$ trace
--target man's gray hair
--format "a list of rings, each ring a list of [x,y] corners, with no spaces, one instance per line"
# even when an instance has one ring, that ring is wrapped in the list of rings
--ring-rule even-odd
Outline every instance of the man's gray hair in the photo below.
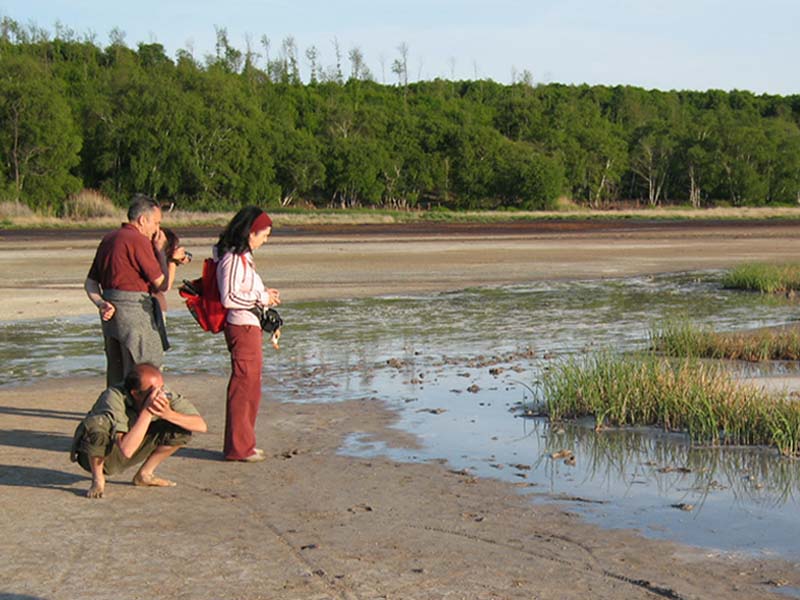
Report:
[[[140,216],[151,213],[155,209],[160,209],[160,204],[145,194],[136,194],[131,201],[128,209],[127,216],[129,222],[135,222],[138,218]]]

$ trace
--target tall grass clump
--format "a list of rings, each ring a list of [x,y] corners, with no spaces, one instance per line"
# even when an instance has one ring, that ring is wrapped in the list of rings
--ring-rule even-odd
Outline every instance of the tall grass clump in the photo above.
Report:
[[[26,204],[16,201],[2,201],[0,204],[0,219],[8,219],[18,217],[30,217],[34,216],[33,210]]]
[[[115,217],[122,215],[122,210],[114,205],[112,200],[97,190],[88,189],[84,189],[79,192],[70,196],[63,204],[62,217],[73,220],[82,220],[94,218]]]
[[[738,383],[720,367],[689,358],[676,361],[650,353],[620,356],[606,351],[591,356],[562,362],[545,374],[542,383],[546,411],[552,421],[592,416],[598,429],[607,426],[656,426],[668,431],[687,432],[694,443],[717,445],[758,445],[775,446],[786,456],[800,455],[800,403],[792,402],[788,397],[772,395],[757,387]]]
[[[795,263],[779,264],[747,263],[735,267],[723,277],[723,287],[730,289],[736,289],[766,293],[780,293],[800,290],[800,264]]]
[[[665,322],[652,328],[649,335],[652,350],[668,356],[740,360],[756,362],[770,360],[800,360],[800,330],[793,328],[725,333],[715,332],[706,327],[695,325],[688,321],[675,320]]]

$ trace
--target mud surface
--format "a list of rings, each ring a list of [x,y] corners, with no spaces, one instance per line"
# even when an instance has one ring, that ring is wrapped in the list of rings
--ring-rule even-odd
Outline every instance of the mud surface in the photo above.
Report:
[[[775,598],[778,586],[800,585],[796,566],[778,561],[749,561],[641,538],[633,532],[603,530],[583,523],[568,507],[534,505],[523,493],[527,488],[477,478],[434,461],[427,464],[398,464],[385,459],[358,459],[337,454],[344,436],[354,432],[397,446],[413,446],[415,439],[388,428],[394,417],[379,404],[365,400],[321,405],[265,403],[257,430],[269,459],[255,465],[220,461],[225,379],[216,377],[172,379],[173,387],[195,399],[211,428],[159,469],[162,475],[179,482],[174,489],[135,488],[125,476],[112,477],[103,500],[84,499],[88,476],[65,459],[71,430],[101,384],[98,379],[61,381],[0,392],[3,456],[0,474],[4,503],[1,519],[0,597],[50,599],[144,597],[201,599],[234,598],[338,599],[343,598],[521,598],[642,598]]]
[[[453,290],[482,285],[497,285],[557,279],[612,277],[727,267],[743,261],[789,261],[800,257],[800,221],[703,221],[693,222],[591,221],[482,224],[365,225],[309,228],[301,230],[276,230],[275,238],[256,253],[259,269],[270,286],[280,289],[285,302]],[[4,299],[0,319],[29,319],[60,315],[90,314],[94,307],[87,301],[82,286],[99,239],[105,231],[29,232],[16,230],[0,232],[0,298]],[[198,278],[203,257],[209,256],[218,230],[176,228],[196,261],[178,271],[177,280]],[[175,290],[168,295],[172,306],[180,304]]]

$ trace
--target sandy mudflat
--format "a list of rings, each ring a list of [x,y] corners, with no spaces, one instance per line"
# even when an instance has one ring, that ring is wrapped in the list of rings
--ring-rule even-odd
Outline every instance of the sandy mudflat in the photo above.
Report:
[[[168,383],[194,400],[209,422],[210,430],[165,464],[160,473],[179,482],[176,488],[156,490],[133,488],[127,476],[112,478],[103,501],[82,498],[90,480],[65,455],[74,426],[102,388],[102,378],[43,381],[34,385],[0,389],[0,487],[3,509],[0,513],[0,598],[384,599],[595,598],[780,598],[777,584],[800,587],[800,567],[781,560],[760,561],[645,539],[630,531],[608,531],[584,523],[565,506],[533,504],[522,494],[531,490],[451,471],[445,463],[397,464],[382,458],[365,460],[336,454],[345,436],[360,431],[390,445],[414,447],[415,438],[389,427],[396,417],[378,402],[348,400],[324,405],[264,402],[257,431],[270,460],[253,466],[220,461],[225,379],[222,375],[170,378]],[[310,231],[276,237],[257,259],[270,284],[281,289],[285,301],[426,291],[553,278],[599,277],[723,267],[745,260],[793,260],[800,256],[800,227],[794,225],[626,227],[621,223],[612,227],[567,231],[374,231],[340,234]],[[0,235],[3,319],[24,319],[92,312],[80,288],[98,239],[83,235],[46,236]],[[201,258],[212,238],[183,232],[189,248]],[[195,276],[200,268],[197,260],[183,276]]]

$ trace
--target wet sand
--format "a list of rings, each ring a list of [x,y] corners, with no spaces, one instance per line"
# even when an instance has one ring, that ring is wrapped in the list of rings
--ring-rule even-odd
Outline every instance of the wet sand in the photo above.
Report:
[[[445,463],[397,464],[383,458],[361,459],[336,455],[344,437],[358,431],[393,446],[414,447],[414,436],[390,428],[396,417],[378,402],[348,400],[324,405],[264,402],[257,433],[270,459],[260,464],[231,464],[220,461],[225,376],[171,377],[171,385],[194,400],[211,427],[161,468],[160,474],[178,482],[178,488],[150,490],[130,486],[131,473],[110,480],[104,500],[83,499],[89,476],[68,461],[66,453],[74,426],[102,388],[102,378],[54,380],[0,390],[0,433],[3,449],[0,482],[3,493],[0,598],[138,597],[201,598],[782,598],[775,591],[800,586],[800,568],[779,558],[766,561],[646,539],[631,531],[609,531],[584,523],[565,506],[533,504],[524,494],[532,489],[452,472]],[[800,255],[798,226],[624,228],[624,224],[611,231],[496,232],[384,232],[365,235],[311,231],[276,237],[256,258],[269,283],[281,289],[285,301],[430,291],[554,278],[597,277],[724,267],[746,260],[791,260]],[[91,313],[81,287],[97,239],[8,237],[0,235],[4,320]],[[212,241],[208,235],[182,233],[198,259]],[[199,260],[186,271],[189,277],[199,272]]]

